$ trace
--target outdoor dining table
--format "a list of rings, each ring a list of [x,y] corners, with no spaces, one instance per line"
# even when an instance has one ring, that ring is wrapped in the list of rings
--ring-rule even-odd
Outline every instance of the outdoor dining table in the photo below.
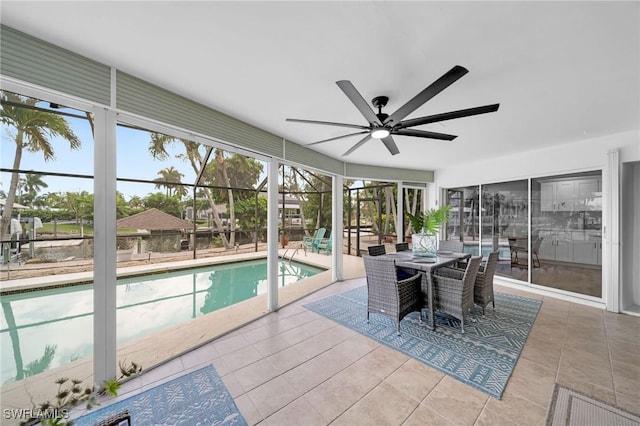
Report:
[[[470,258],[472,254],[464,253],[457,253],[446,251],[438,251],[436,257],[423,257],[413,256],[412,252],[408,251],[402,251],[404,252],[388,253],[382,256],[395,259],[398,267],[419,271],[422,275],[421,282],[421,286],[423,297],[426,296],[429,312],[429,317],[428,326],[431,330],[435,330],[434,307],[434,288],[432,274],[438,268],[451,265],[458,261]]]

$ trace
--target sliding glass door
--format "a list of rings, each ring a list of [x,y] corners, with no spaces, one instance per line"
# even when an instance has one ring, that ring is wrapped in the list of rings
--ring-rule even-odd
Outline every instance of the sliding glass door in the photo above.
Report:
[[[528,182],[523,180],[481,186],[482,188],[482,253],[485,257],[491,252],[498,251],[500,260],[496,273],[505,276],[525,281],[528,279],[528,258],[527,254],[529,241],[528,196]]]
[[[477,255],[480,251],[478,246],[480,239],[480,223],[479,186],[470,186],[467,187],[448,189],[446,203],[452,207],[450,215],[450,220],[446,226],[445,240],[464,241],[465,252]]]
[[[529,283],[598,298],[602,298],[602,182],[601,171],[595,171],[504,182],[475,186],[446,189],[446,203],[452,207],[452,214],[446,228],[446,239],[464,241],[465,251],[474,255],[481,253],[485,257],[492,251],[499,251],[499,261],[496,274]]]
[[[585,173],[554,176],[536,179],[532,179],[532,231],[538,237],[532,251],[536,264],[532,270],[532,283],[591,296],[602,297],[602,194],[601,190],[602,184],[601,171]]]

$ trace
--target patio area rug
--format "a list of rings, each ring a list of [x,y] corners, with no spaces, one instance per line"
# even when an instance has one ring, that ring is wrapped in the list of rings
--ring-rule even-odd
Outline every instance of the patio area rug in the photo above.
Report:
[[[370,314],[370,324],[366,320],[367,292],[366,285],[348,291],[306,304],[306,308],[376,340],[456,379],[486,393],[495,398],[500,399],[515,366],[541,305],[542,301],[501,293],[495,293],[495,311],[489,306],[483,319],[480,310],[475,311],[478,322],[466,321],[464,335],[460,330],[460,320],[438,312],[435,317],[436,331],[427,329],[426,322],[420,323],[418,311],[407,316],[401,321],[401,336],[397,336],[396,327],[392,319],[378,314]]]
[[[547,417],[546,426],[600,426],[605,425],[628,426],[640,426],[640,417],[637,416],[576,391],[556,384],[552,401]]]
[[[208,366],[192,372],[125,399],[103,407],[89,411],[84,415],[73,421],[74,426],[89,426],[127,410],[131,416],[131,425],[182,425],[186,426],[201,425],[226,425],[241,426],[247,424],[234,402],[226,387],[217,374],[213,366]]]

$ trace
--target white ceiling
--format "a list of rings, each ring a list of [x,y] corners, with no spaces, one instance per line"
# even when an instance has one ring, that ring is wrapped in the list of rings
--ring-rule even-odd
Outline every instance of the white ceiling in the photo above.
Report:
[[[337,127],[285,122],[286,117],[359,124],[367,123],[334,82],[349,79],[367,101],[382,94],[391,97],[384,111],[390,114],[455,65],[465,66],[470,72],[411,114],[411,118],[500,102],[499,112],[425,125],[420,129],[459,135],[451,142],[395,136],[401,154],[391,156],[380,141],[372,140],[346,158],[340,155],[359,140],[357,136],[317,145],[310,148],[348,162],[420,169],[437,169],[453,162],[471,161],[630,130],[638,129],[640,88],[640,10],[638,1],[570,2],[396,2],[262,2],[176,1],[107,2],[5,1],[0,2],[2,23],[139,77],[303,145],[354,131]]]

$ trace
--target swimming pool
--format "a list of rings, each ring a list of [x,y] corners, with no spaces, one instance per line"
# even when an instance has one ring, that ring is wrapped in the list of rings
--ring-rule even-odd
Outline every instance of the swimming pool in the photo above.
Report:
[[[117,341],[119,345],[264,293],[267,289],[267,261],[263,259],[158,274],[117,279]],[[21,378],[16,366],[21,365],[27,375],[33,375],[92,354],[93,330],[93,294],[92,283],[2,296],[1,302],[3,314],[0,322],[1,384]],[[296,262],[279,261],[279,286],[285,286],[323,271],[323,269]]]

